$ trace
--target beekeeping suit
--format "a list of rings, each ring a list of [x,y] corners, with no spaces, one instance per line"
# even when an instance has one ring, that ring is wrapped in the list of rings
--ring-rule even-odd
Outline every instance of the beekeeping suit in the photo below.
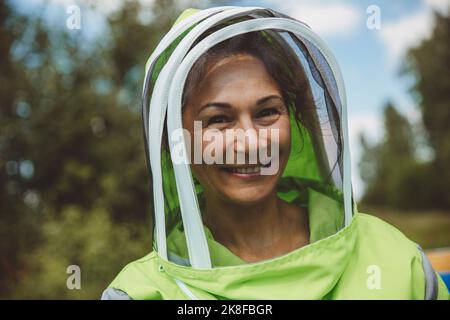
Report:
[[[394,227],[372,216],[358,212],[352,196],[345,88],[340,71],[335,59],[323,41],[304,23],[268,9],[253,7],[218,7],[205,10],[187,9],[178,19],[153,52],[146,65],[146,73],[143,91],[143,116],[146,150],[151,176],[153,225],[153,249],[148,255],[127,265],[103,293],[102,299],[438,299],[448,299],[448,293],[442,281],[433,269],[418,245],[408,239]],[[297,60],[308,83],[314,103],[314,110],[310,114],[311,126],[307,127],[291,114],[291,153],[276,190],[277,196],[285,201],[308,209],[309,244],[272,258],[250,263],[216,240],[213,233],[202,221],[203,188],[193,176],[189,163],[172,163],[175,142],[168,138],[169,134],[183,127],[181,110],[183,92],[189,72],[198,59],[211,48],[222,42],[249,32],[260,32],[272,43],[281,43]],[[169,148],[163,148],[165,138]]]

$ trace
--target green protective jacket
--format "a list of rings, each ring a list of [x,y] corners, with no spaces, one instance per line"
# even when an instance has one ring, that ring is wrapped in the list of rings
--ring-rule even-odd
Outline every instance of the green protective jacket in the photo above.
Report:
[[[302,155],[300,159],[290,159],[278,195],[285,200],[309,208],[310,244],[281,256],[255,263],[247,263],[216,240],[206,226],[202,226],[210,257],[212,268],[201,268],[190,265],[191,250],[187,241],[184,219],[173,219],[166,238],[167,258],[158,250],[162,246],[155,240],[159,234],[154,235],[154,248],[149,254],[126,265],[104,292],[102,299],[321,299],[449,299],[449,294],[443,281],[434,270],[419,246],[389,224],[373,216],[358,212],[356,205],[352,203],[352,216],[348,223],[345,222],[345,203],[341,200],[346,191],[320,184],[319,153],[314,146],[314,138],[307,134],[303,139]],[[162,69],[182,38],[192,30],[192,25],[164,49],[155,63],[148,63],[146,67],[146,77],[153,86]],[[179,202],[170,200],[165,188],[165,212],[180,213]],[[195,9],[188,9],[175,21],[175,26],[186,19],[202,12]],[[164,188],[170,185],[171,166],[163,166]],[[293,134],[293,145],[298,147],[299,141],[298,135]],[[312,60],[319,64],[325,69],[325,65],[320,59]],[[264,11],[261,15],[272,15],[274,11]],[[201,193],[200,186],[197,191]]]

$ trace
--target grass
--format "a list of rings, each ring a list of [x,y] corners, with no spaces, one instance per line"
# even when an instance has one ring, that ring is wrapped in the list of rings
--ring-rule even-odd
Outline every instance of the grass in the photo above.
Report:
[[[396,227],[406,235],[410,239],[416,242],[424,249],[430,249],[446,247],[450,247],[450,212],[440,211],[405,211],[385,208],[365,207],[363,208],[357,208],[362,212],[371,214],[380,218]]]

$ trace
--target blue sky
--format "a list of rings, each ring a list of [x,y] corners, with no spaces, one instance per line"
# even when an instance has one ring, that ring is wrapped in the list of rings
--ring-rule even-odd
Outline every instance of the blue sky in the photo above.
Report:
[[[412,78],[398,75],[404,59],[404,54],[407,50],[429,36],[433,27],[432,10],[445,12],[449,6],[450,0],[399,0],[395,1],[383,0],[285,0],[281,1],[271,0],[234,0],[224,2],[230,5],[269,7],[294,17],[307,23],[326,41],[337,59],[342,71],[347,88],[350,140],[352,159],[354,191],[358,199],[363,191],[363,185],[359,177],[358,166],[360,151],[358,135],[363,132],[370,140],[375,141],[382,137],[383,130],[381,114],[384,104],[389,100],[394,102],[395,106],[413,122],[419,119],[416,103],[408,93]],[[119,0],[48,0],[55,10],[48,10],[50,19],[65,21],[65,9],[72,4],[82,5],[92,3],[98,4],[103,15],[112,12],[121,5]],[[101,20],[88,10],[82,10],[82,23],[88,30],[100,30]],[[366,11],[371,4],[380,9],[380,28],[370,30],[365,23],[371,14]],[[45,2],[44,0],[34,0],[24,1],[14,0],[17,7],[24,11],[29,11]],[[178,0],[180,8],[189,6],[193,2],[188,0]],[[208,7],[207,1],[200,0],[195,2],[196,7]],[[151,9],[152,0],[142,0]],[[95,32],[89,33],[95,37]]]

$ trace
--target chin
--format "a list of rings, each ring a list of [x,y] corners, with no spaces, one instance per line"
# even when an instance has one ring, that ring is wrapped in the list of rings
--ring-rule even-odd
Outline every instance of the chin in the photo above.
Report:
[[[247,190],[250,188],[242,188],[243,190],[239,189],[235,190],[230,194],[225,194],[226,198],[228,198],[230,202],[242,205],[253,205],[258,203],[262,201],[272,193],[272,189],[266,190],[261,190],[258,188],[253,187],[253,189]]]

